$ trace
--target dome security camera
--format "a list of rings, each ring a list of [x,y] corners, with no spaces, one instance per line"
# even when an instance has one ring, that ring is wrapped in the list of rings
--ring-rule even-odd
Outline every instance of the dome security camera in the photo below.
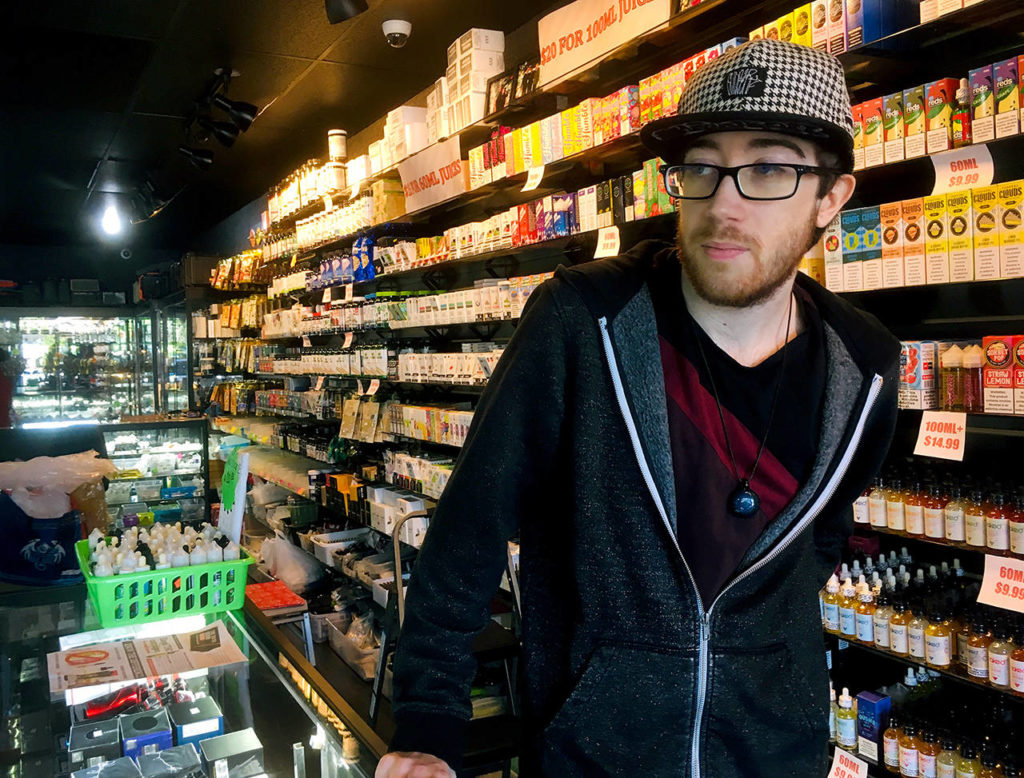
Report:
[[[382,26],[383,32],[388,44],[394,48],[401,48],[405,46],[412,31],[412,26],[410,22],[403,20],[388,20],[383,22]]]

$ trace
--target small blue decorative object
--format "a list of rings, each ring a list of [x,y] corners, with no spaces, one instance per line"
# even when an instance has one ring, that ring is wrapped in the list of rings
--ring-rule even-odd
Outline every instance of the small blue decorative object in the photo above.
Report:
[[[728,500],[728,507],[731,514],[740,518],[748,518],[754,516],[760,508],[760,501],[758,495],[750,488],[749,481],[744,479],[740,481],[739,485],[730,493]]]

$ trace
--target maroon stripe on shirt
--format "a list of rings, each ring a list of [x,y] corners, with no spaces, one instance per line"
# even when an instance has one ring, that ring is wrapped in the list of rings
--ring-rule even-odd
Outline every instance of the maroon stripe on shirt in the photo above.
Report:
[[[683,412],[713,447],[719,458],[729,471],[734,471],[725,441],[715,398],[701,383],[697,370],[687,358],[660,335],[659,341],[667,395]],[[750,485],[759,496],[762,510],[769,521],[774,519],[793,498],[799,487],[798,481],[766,447]],[[722,410],[730,443],[742,476],[748,474],[757,454],[761,441],[724,406]]]

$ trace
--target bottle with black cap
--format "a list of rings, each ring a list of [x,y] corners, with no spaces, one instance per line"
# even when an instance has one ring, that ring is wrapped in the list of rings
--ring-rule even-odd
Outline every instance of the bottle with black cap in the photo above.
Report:
[[[951,732],[944,732],[940,739],[941,750],[937,759],[936,770],[936,778],[956,778],[956,767],[959,759],[958,748],[958,743],[956,738]]]
[[[981,770],[978,774],[978,778],[1004,778],[1004,773],[1000,766],[998,758],[995,749],[986,748],[981,752],[980,759]]]
[[[978,755],[978,749],[977,745],[969,741],[965,741],[960,747],[955,776],[958,778],[979,778],[981,770],[981,765]]]
[[[899,759],[900,775],[904,778],[917,778],[919,774],[919,744],[916,725],[912,722],[908,722],[903,725],[903,732],[899,742]]]
[[[890,715],[887,729],[883,732],[883,765],[888,772],[898,774],[900,769],[899,750],[899,742],[903,732],[899,715],[894,709]]]
[[[919,734],[918,763],[918,770],[920,778],[937,778],[937,760],[941,750],[937,733],[931,726],[923,726]]]

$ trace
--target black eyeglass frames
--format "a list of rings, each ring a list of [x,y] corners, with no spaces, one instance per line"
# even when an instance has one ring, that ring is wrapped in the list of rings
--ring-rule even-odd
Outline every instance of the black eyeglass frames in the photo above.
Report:
[[[661,165],[659,171],[663,177],[668,194],[673,198],[693,200],[709,199],[715,195],[724,177],[732,178],[741,196],[750,200],[781,200],[791,198],[796,192],[803,175],[839,175],[843,172],[835,168],[785,163],[754,163],[730,167],[701,163],[688,163],[677,165]]]

